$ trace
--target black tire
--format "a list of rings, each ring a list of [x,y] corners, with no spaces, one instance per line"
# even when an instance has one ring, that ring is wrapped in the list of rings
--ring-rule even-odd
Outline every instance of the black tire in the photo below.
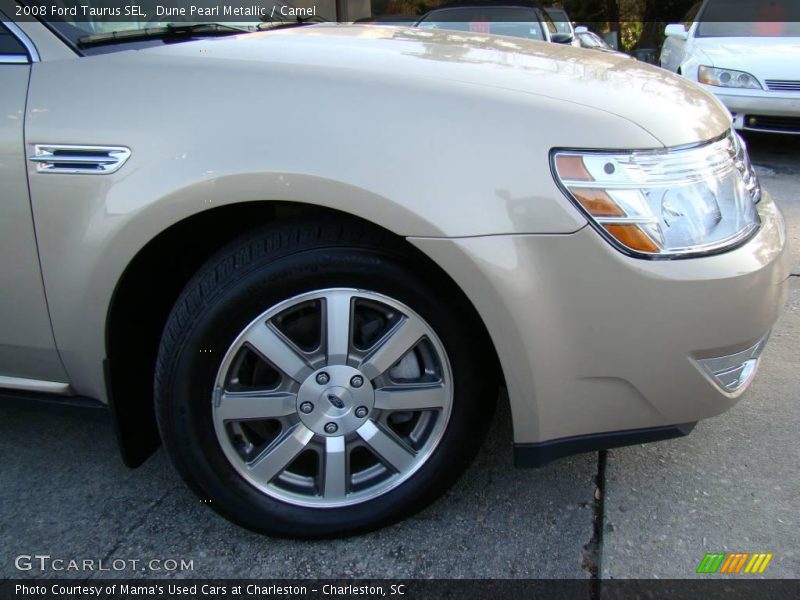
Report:
[[[447,279],[433,270],[399,239],[368,226],[347,221],[329,220],[283,224],[252,232],[223,249],[200,270],[181,293],[166,323],[158,356],[155,379],[155,403],[160,434],[173,463],[191,489],[221,515],[251,530],[282,537],[315,538],[349,535],[381,527],[419,511],[447,490],[467,467],[484,440],[496,403],[498,378],[494,354],[476,314]],[[437,449],[413,475],[391,491],[357,505],[332,508],[303,507],[283,502],[258,490],[239,475],[225,456],[215,435],[212,411],[212,389],[223,355],[246,325],[271,306],[302,293],[333,286],[366,289],[388,296],[410,307],[432,327],[444,346],[452,369],[453,394],[452,413]]]

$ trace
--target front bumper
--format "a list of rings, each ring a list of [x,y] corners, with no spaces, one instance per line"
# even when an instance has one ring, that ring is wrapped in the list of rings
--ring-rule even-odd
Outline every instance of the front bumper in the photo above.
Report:
[[[742,90],[732,91],[711,86],[701,85],[708,91],[714,93],[733,115],[734,127],[739,130],[767,131],[779,133],[800,134],[800,93],[794,92],[778,92],[762,90]]]
[[[503,368],[512,408],[515,443],[532,444],[601,433],[648,429],[691,423],[721,413],[733,406],[749,382],[731,393],[715,382],[700,361],[733,355],[753,347],[769,333],[786,300],[789,261],[783,217],[767,192],[758,206],[763,226],[745,245],[721,254],[693,259],[652,261],[627,257],[610,246],[590,226],[568,235],[493,236],[457,239],[418,238],[410,240],[451,274],[477,308],[490,332]]]

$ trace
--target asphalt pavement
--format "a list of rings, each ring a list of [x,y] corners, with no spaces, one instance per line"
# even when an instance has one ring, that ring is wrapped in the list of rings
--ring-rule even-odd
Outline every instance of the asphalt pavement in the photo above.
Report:
[[[516,470],[512,468],[510,417],[505,409],[499,413],[488,442],[467,474],[445,497],[415,517],[376,532],[349,539],[317,542],[270,539],[244,530],[224,520],[197,499],[178,478],[162,450],[136,471],[121,466],[109,427],[75,418],[15,409],[1,409],[0,414],[0,455],[6,457],[0,475],[0,577],[40,576],[38,569],[19,573],[14,564],[18,555],[48,554],[53,558],[101,559],[109,567],[117,560],[160,560],[193,561],[191,571],[95,571],[87,574],[94,577],[157,577],[161,576],[254,578],[351,577],[409,578],[486,577],[523,578],[533,577],[570,578],[589,577],[582,567],[584,546],[592,535],[597,454],[577,456],[540,470]],[[86,572],[48,572],[48,576],[88,577]]]
[[[769,552],[775,555],[764,577],[800,577],[800,480],[798,476],[800,419],[800,139],[750,135],[748,141],[764,185],[772,192],[786,215],[794,260],[790,299],[765,354],[760,374],[746,400],[724,415],[701,423],[688,438],[566,458],[540,470],[515,470],[512,465],[509,411],[500,409],[488,441],[471,469],[445,497],[413,518],[383,530],[350,539],[319,542],[276,540],[250,533],[220,518],[185,488],[161,450],[141,468],[131,471],[121,465],[109,426],[76,417],[2,405],[0,413],[0,577],[42,577],[37,567],[21,572],[15,565],[20,555],[48,555],[53,559],[102,560],[105,566],[126,564],[120,571],[48,571],[45,576],[86,577],[183,577],[256,578],[313,577],[428,578],[563,578],[692,577],[705,552]],[[191,570],[172,570],[171,560],[191,562]]]

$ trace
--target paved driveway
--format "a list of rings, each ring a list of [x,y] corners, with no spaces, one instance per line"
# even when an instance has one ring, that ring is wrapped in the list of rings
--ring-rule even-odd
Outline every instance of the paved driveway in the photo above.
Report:
[[[513,470],[511,463],[509,415],[501,409],[486,447],[464,478],[446,497],[416,517],[381,531],[344,541],[296,542],[259,537],[225,522],[188,492],[174,473],[161,450],[139,470],[128,471],[119,463],[109,427],[85,420],[8,407],[0,407],[0,577],[18,577],[13,558],[21,554],[48,554],[55,558],[147,560],[158,559],[193,560],[193,570],[181,575],[200,577],[407,577],[586,578],[597,572],[605,577],[689,577],[706,551],[762,551],[775,553],[767,576],[800,577],[800,481],[797,476],[800,422],[800,277],[792,277],[792,296],[765,355],[762,371],[748,399],[726,415],[700,424],[690,438],[611,451],[602,461],[597,452],[563,460],[541,470]],[[800,141],[752,135],[748,137],[763,180],[786,212],[795,254],[795,273],[800,275]],[[598,468],[603,461],[606,468],[597,488]],[[595,532],[595,518],[602,517],[602,531]],[[157,576],[162,573],[135,571],[136,576]],[[115,575],[132,576],[128,569]]]

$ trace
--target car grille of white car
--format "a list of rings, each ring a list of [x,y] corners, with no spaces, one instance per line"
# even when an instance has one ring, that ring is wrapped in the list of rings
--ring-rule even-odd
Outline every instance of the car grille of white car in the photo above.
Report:
[[[782,80],[766,80],[766,83],[769,90],[776,91],[795,91],[800,92],[800,81]]]

